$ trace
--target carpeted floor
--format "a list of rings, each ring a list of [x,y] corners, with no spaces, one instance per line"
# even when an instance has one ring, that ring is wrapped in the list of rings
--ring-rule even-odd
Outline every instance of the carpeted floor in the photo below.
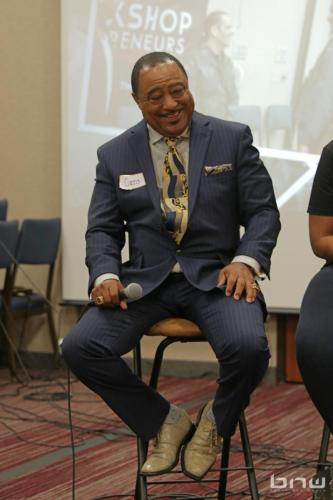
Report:
[[[30,383],[20,384],[11,382],[6,369],[0,369],[0,434],[1,440],[0,463],[0,500],[69,500],[73,498],[73,463],[66,396],[67,386],[66,371],[35,373]],[[322,421],[310,402],[302,385],[281,384],[277,385],[261,385],[256,391],[246,412],[247,421],[261,498],[311,499],[312,493],[308,482],[314,476],[322,429]],[[97,396],[93,394],[72,377],[71,382],[71,396],[72,422],[75,445],[75,500],[133,499],[136,471],[136,444],[134,436]],[[165,397],[185,407],[194,420],[198,409],[214,394],[216,383],[211,379],[180,379],[173,377],[162,377],[159,388]],[[203,484],[194,482],[183,482],[187,479],[180,471],[159,477],[155,480],[176,479],[176,485],[153,485],[148,488],[151,498],[171,499],[175,498],[216,498],[216,483]],[[241,499],[249,491],[245,470],[229,472],[228,490],[234,499]],[[232,441],[231,466],[235,467],[244,465],[238,431]],[[216,470],[209,473],[207,477],[213,479],[218,476]]]

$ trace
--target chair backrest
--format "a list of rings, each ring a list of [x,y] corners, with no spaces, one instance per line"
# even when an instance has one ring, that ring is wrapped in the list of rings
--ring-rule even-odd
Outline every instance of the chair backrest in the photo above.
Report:
[[[8,218],[7,217],[8,201],[5,199],[0,199],[0,221],[4,221]]]
[[[18,236],[18,221],[0,221],[0,269],[9,268],[14,262],[17,244]]]
[[[52,219],[25,219],[22,224],[20,232],[16,256],[17,262],[21,264],[30,264],[34,265],[43,264],[53,264],[56,258],[59,244],[61,223],[59,218],[54,218]]]

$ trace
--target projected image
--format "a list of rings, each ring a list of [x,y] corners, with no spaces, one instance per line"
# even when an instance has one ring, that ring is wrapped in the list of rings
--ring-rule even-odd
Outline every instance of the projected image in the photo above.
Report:
[[[63,165],[64,255],[64,295],[70,298],[85,297],[86,277],[84,266],[84,236],[87,210],[94,179],[97,147],[139,122],[143,116],[131,97],[130,73],[135,62],[142,54],[157,50],[170,52],[180,59],[188,71],[190,89],[194,95],[197,111],[224,119],[233,120],[248,124],[253,132],[254,141],[272,177],[282,221],[282,230],[278,246],[273,257],[272,284],[265,282],[265,293],[269,306],[298,307],[307,281],[315,272],[317,263],[309,250],[304,265],[299,258],[308,246],[306,213],[311,186],[322,147],[333,138],[333,0],[214,0],[70,0],[62,0]],[[297,277],[286,294],[284,277],[297,273]],[[303,231],[291,245],[295,231]]]
[[[189,46],[184,56],[184,62],[190,78],[192,92],[194,96],[197,109],[211,115],[226,119],[236,119],[239,105],[239,84],[243,74],[242,66],[229,53],[232,47],[234,30],[233,22],[228,12],[221,10],[215,10],[206,15],[202,23],[201,35],[193,46]]]
[[[333,28],[333,0],[316,3],[309,47],[309,62],[305,70],[296,111],[296,119],[298,130],[298,148],[305,152],[320,153],[324,144],[327,144],[333,137]],[[318,42],[318,31],[322,29],[322,35]]]
[[[195,98],[197,111],[249,124],[254,135],[255,142],[265,156],[277,190],[280,194],[278,201],[280,208],[284,203],[298,201],[293,199],[313,177],[318,160],[317,155],[326,137],[333,135],[332,112],[333,64],[329,63],[333,53],[332,36],[332,15],[327,23],[327,34],[322,29],[324,15],[327,20],[333,1],[322,0],[320,10],[312,1],[294,0],[292,9],[289,0],[274,1],[258,0],[249,3],[244,0],[198,0],[192,4],[175,0],[92,0],[90,10],[88,41],[81,100],[80,129],[100,133],[112,137],[137,122],[141,116],[131,97],[130,71],[135,61],[144,53],[155,50],[170,51],[184,63],[189,75],[190,87]],[[276,150],[306,153],[299,156],[294,153],[282,155],[285,161],[276,169]],[[307,54],[311,48],[317,58],[312,69],[307,68]],[[319,44],[317,34],[318,28],[322,32]]]
[[[244,0],[197,0],[191,3],[183,0],[91,0],[88,24],[88,37],[81,97],[80,128],[114,135],[134,124],[140,116],[130,95],[130,72],[135,61],[145,53],[156,50],[170,51],[182,61],[188,71],[191,89],[195,97],[197,110],[207,114],[248,123],[253,128],[257,145],[285,149],[296,149],[297,143],[292,125],[296,98],[301,87],[305,69],[304,47],[308,46],[311,26],[304,32],[307,2],[303,0],[294,0],[291,7],[289,0],[272,1],[258,0],[249,3]]]
[[[137,2],[130,0],[114,0],[102,1],[94,0],[91,5],[89,42],[90,48],[86,63],[86,77],[84,83],[82,103],[83,116],[81,126],[86,129],[98,127],[102,134],[107,130],[112,136],[132,125],[140,119],[140,115],[131,97],[130,72],[136,60],[145,53],[153,51],[164,51],[172,53],[181,59],[186,51],[186,47],[195,43],[195,39],[198,35],[198,29],[207,9],[208,0],[197,0],[194,7],[188,2],[180,2],[176,0],[144,0]],[[179,8],[183,4],[185,8]]]

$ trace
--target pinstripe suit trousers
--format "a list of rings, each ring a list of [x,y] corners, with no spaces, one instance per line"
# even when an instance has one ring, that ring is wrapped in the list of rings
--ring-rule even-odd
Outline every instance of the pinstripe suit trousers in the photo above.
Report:
[[[143,335],[153,324],[162,319],[173,316],[186,318],[197,323],[207,338],[216,356],[220,369],[213,409],[220,436],[227,437],[234,433],[240,413],[248,404],[250,395],[262,378],[268,366],[269,352],[264,329],[263,310],[260,297],[252,304],[247,303],[244,298],[238,301],[226,296],[220,288],[205,292],[192,286],[181,273],[173,273],[158,288],[138,301],[130,303],[127,310],[93,307],[83,316],[64,340],[62,348],[65,361],[81,381],[100,396],[122,419],[133,431],[143,439],[148,440],[156,435],[168,412],[170,403],[160,394],[148,386],[134,375],[121,356],[133,349]]]

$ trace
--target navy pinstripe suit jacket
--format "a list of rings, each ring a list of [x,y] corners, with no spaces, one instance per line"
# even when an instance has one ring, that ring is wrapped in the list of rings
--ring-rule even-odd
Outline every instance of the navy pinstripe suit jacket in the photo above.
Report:
[[[269,274],[271,256],[280,228],[279,215],[269,174],[261,161],[257,150],[252,144],[251,130],[245,125],[218,119],[194,112],[191,123],[188,179],[189,189],[189,207],[188,228],[178,248],[166,230],[160,205],[160,198],[151,157],[146,123],[142,121],[99,148],[96,181],[89,210],[89,219],[86,237],[86,262],[90,272],[89,292],[97,276],[110,272],[119,275],[124,286],[130,282],[136,282],[142,285],[145,295],[157,287],[167,276],[178,260],[188,281],[201,290],[210,290],[216,286],[219,270],[230,262],[235,255],[247,255],[257,260],[265,272]],[[121,189],[120,185],[120,175],[132,175],[142,173],[146,184],[134,189]],[[130,261],[121,265],[121,251],[125,238],[125,230],[129,234]],[[207,175],[205,166],[213,167],[227,165]],[[244,226],[246,232],[240,237],[240,226]]]

